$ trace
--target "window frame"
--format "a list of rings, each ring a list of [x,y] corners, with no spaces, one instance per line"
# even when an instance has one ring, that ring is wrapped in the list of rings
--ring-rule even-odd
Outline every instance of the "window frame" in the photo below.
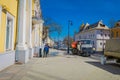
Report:
[[[8,12],[6,14],[6,24],[5,28],[6,26],[5,37],[5,51],[9,51],[14,50],[14,16],[12,15]],[[9,43],[8,41],[8,46],[9,46],[7,50],[6,46],[7,48],[6,43],[7,39],[6,41],[7,35],[6,36],[7,32],[7,28],[8,18],[11,22],[12,20],[11,25],[11,29],[9,33],[11,33],[9,39],[10,37]]]
[[[117,30],[116,32],[116,38],[120,37],[119,36],[119,32]]]
[[[104,45],[103,44],[103,42],[100,42],[100,46]]]
[[[105,35],[106,38],[107,36],[107,34],[103,34]]]
[[[1,32],[1,27],[2,23],[1,25],[2,21],[2,6],[0,6],[0,30]]]

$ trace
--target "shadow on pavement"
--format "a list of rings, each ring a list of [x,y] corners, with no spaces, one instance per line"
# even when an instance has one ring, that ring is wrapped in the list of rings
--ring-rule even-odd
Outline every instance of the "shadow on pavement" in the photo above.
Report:
[[[42,72],[35,70],[30,70],[28,74],[25,76],[33,80],[66,80],[62,78],[51,74]],[[38,76],[39,75],[41,76]]]
[[[100,64],[100,62],[98,62],[86,61],[86,63],[90,64],[102,69],[107,71],[113,74],[115,74],[120,75],[120,65],[118,64],[112,63],[108,63],[104,65]]]
[[[49,55],[49,57],[53,57],[58,56],[58,52],[50,52]]]

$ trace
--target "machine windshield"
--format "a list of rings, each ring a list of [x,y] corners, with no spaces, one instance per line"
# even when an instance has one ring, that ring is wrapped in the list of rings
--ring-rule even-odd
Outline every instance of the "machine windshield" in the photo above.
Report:
[[[81,43],[84,44],[91,44],[91,41],[89,40],[81,40]]]

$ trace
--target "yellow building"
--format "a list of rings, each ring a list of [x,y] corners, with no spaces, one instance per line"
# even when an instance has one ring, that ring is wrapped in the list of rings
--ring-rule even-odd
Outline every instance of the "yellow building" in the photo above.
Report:
[[[16,29],[17,17],[17,2],[18,4],[17,0],[1,0],[0,3],[0,39],[1,37],[0,42],[0,53],[2,53],[6,51],[14,50],[15,38],[16,34],[14,33],[16,33]]]
[[[117,21],[115,25],[111,30],[111,37],[114,38],[120,38],[120,20],[118,21]]]
[[[28,62],[30,58],[33,58],[33,56],[36,50],[35,51],[34,47],[36,48],[37,46],[37,51],[39,51],[40,45],[42,41],[41,38],[42,35],[39,33],[42,33],[43,19],[42,21],[41,17],[40,0],[0,0],[0,70],[1,70],[15,63],[15,61],[19,62],[24,63]]]
[[[10,65],[14,64],[15,60],[15,49],[14,51],[15,47],[16,31],[17,23],[17,13],[18,7],[17,9],[18,1],[16,0],[0,0],[0,70],[4,69],[5,68]]]

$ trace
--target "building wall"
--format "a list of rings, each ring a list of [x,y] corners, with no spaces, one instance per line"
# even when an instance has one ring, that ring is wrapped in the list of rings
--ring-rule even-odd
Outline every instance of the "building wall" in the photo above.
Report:
[[[18,4],[18,0],[0,0],[0,9],[1,7],[0,12],[0,71],[5,68],[9,66],[14,64],[15,62],[15,50],[14,52],[16,41],[16,36],[17,32],[16,34],[17,22],[17,18]],[[11,38],[10,39],[11,43],[10,41],[10,46],[12,46],[10,50],[6,50],[6,41],[7,43],[6,39],[7,40],[6,38],[7,34],[5,33],[9,32],[7,30],[7,21],[9,22],[8,20],[12,21],[12,22],[11,26],[12,25],[10,30],[11,36],[10,36]]]
[[[34,9],[35,11],[35,6],[34,8],[35,4],[35,0],[32,0],[32,16],[35,16]]]
[[[103,44],[105,44],[107,39],[110,39],[110,35],[109,30],[105,30],[101,31],[101,29],[92,29],[94,30],[89,30],[78,33],[75,37],[75,41],[79,41],[81,39],[89,39],[93,41],[94,43],[93,47],[94,46],[96,50],[97,51],[102,51],[103,49]],[[101,36],[101,34],[102,34],[102,35]],[[105,46],[104,47],[105,49]]]
[[[32,11],[33,22],[32,35],[32,42],[34,49],[34,53],[39,53],[39,48],[42,47],[42,34],[43,22],[41,17],[41,13],[40,2],[39,0],[33,0],[32,9],[33,13]]]
[[[110,31],[112,31],[111,36],[112,34],[112,38],[120,38],[120,27],[115,27],[117,28],[114,28]]]
[[[14,25],[13,23],[14,27],[14,32],[13,30],[14,34],[13,32],[14,36],[13,34],[14,38],[13,36],[14,40],[13,38],[14,42],[15,45],[16,33],[16,29],[17,23],[16,25],[17,19],[17,7],[18,1],[16,0],[0,0],[0,6],[2,6],[2,9],[5,7],[6,11],[5,13],[4,11],[2,11],[1,16],[1,23],[0,30],[1,28],[0,33],[0,39],[1,37],[0,42],[0,53],[6,52],[5,51],[6,37],[6,16],[7,16],[6,12],[7,12],[10,13],[14,18]],[[14,4],[14,5],[13,6],[13,4]]]
[[[11,52],[6,52],[2,54],[0,54],[0,71],[4,69],[13,64],[14,64],[15,60],[15,52],[13,51],[9,51]]]

